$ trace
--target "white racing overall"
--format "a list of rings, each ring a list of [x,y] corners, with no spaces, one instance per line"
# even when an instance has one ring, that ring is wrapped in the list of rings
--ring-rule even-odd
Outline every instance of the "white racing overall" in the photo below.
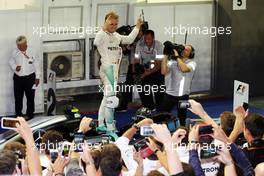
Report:
[[[96,45],[99,52],[101,56],[101,63],[100,70],[99,74],[104,87],[104,96],[101,103],[99,110],[98,119],[99,123],[99,127],[104,127],[106,122],[107,131],[115,131],[114,116],[114,109],[115,107],[110,104],[114,103],[109,100],[112,98],[116,99],[116,88],[118,81],[118,74],[122,56],[122,50],[120,46],[119,48],[120,43],[125,44],[131,44],[137,36],[139,30],[135,27],[131,33],[127,36],[120,35],[116,32],[112,33],[108,33],[102,30],[99,31],[96,35],[94,43]]]

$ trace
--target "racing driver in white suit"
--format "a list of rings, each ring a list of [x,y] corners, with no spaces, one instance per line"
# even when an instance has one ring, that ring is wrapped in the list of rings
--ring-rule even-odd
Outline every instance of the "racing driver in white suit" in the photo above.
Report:
[[[116,88],[118,79],[118,75],[119,67],[121,61],[122,55],[122,50],[120,46],[119,47],[120,43],[125,44],[131,44],[135,39],[143,22],[140,16],[137,22],[136,26],[128,36],[121,35],[116,32],[118,25],[118,20],[119,16],[114,12],[109,12],[105,17],[105,22],[103,28],[97,33],[94,41],[94,45],[96,45],[99,52],[101,56],[101,63],[99,75],[104,87],[104,95],[99,109],[98,120],[98,126],[97,131],[106,132],[115,138],[117,138],[115,126],[114,121],[114,110],[118,104],[118,99],[116,96]]]

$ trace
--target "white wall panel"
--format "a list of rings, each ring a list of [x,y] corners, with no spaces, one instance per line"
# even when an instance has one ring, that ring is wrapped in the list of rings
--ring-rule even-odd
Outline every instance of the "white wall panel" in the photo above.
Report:
[[[211,68],[212,56],[211,52],[212,46],[212,39],[210,35],[205,35],[204,33],[194,32],[196,30],[192,30],[192,34],[190,31],[188,34],[187,40],[187,44],[192,44],[196,51],[196,54],[194,59],[197,63],[197,68],[195,72],[194,78],[192,82],[192,89],[191,87],[192,92],[203,91],[210,90],[211,84]],[[212,27],[212,12],[213,8],[212,3],[205,4],[203,3],[201,4],[187,4],[183,5],[183,4],[176,5],[175,12],[175,26],[179,26],[181,25],[187,27],[198,27],[203,30],[205,26],[209,28]],[[175,41],[178,43],[184,43],[185,34],[176,34],[175,37]]]
[[[119,24],[121,25],[125,25],[127,24],[128,12],[128,5],[127,3],[124,3],[120,4],[98,4],[97,9],[97,15],[96,26],[101,26],[105,23],[104,22],[105,15],[111,11],[112,11],[116,12],[119,16]]]
[[[74,27],[79,28],[77,27],[83,26],[83,6],[77,6],[67,7],[61,6],[63,7],[49,7],[49,13],[48,20],[50,25],[52,26],[56,26],[65,27],[65,26],[70,27]]]
[[[111,11],[115,11],[119,16],[119,26],[125,25],[128,24],[128,19],[130,14],[128,13],[130,6],[129,8],[129,4],[133,1],[129,0],[92,0],[92,5],[91,22],[91,26],[102,27],[104,20],[105,15]]]
[[[46,27],[50,26],[67,27],[70,29],[70,27],[74,28],[89,27],[90,25],[90,11],[91,9],[90,4],[91,0],[43,0],[43,26]],[[64,40],[69,40],[83,38],[87,37],[86,33],[79,32],[79,33],[75,32],[71,32],[63,34],[58,32],[56,35],[56,33],[50,34],[44,34],[43,37],[43,41]]]

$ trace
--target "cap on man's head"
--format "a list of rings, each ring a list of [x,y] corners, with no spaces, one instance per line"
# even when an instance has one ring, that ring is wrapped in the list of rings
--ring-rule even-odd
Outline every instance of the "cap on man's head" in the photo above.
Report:
[[[21,35],[22,36],[18,36],[16,40],[16,44],[22,44],[27,42],[27,38],[25,36]]]

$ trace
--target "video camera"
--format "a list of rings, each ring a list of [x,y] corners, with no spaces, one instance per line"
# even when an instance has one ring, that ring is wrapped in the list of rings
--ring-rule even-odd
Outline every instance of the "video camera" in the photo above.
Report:
[[[173,52],[174,49],[178,52],[179,56],[182,56],[183,50],[184,52],[185,46],[181,44],[179,44],[173,43],[169,41],[167,41],[163,43],[164,47],[163,55],[164,53],[164,55],[168,55],[168,59],[171,60],[175,60],[177,59],[174,54],[174,50]]]
[[[149,108],[143,107],[139,109],[138,109],[135,114],[136,115],[132,117],[133,122],[134,123],[132,124],[137,123],[146,118],[151,118],[152,114],[151,110]]]
[[[131,26],[129,25],[124,25],[120,27],[115,31],[121,35],[129,35],[132,31],[133,29],[136,25]],[[141,25],[141,29],[143,33],[150,28],[149,27],[147,20],[146,22],[144,18],[144,13],[142,9],[141,13],[143,20],[143,24]]]
[[[128,25],[124,25],[120,27],[115,31],[121,35],[129,35],[132,31],[135,26],[135,25],[132,26]],[[141,29],[143,33],[147,30],[148,30],[149,26],[148,28],[148,22],[144,21],[145,22],[141,25]]]

